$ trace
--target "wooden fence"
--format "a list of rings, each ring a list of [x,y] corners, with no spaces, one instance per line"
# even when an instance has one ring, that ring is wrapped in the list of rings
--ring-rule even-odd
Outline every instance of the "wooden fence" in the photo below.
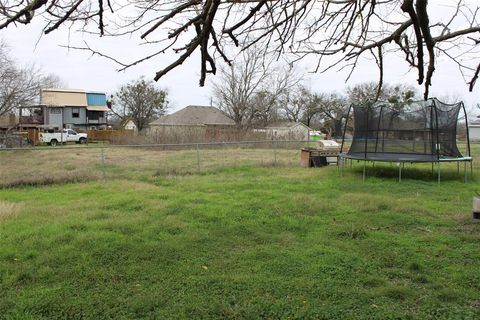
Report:
[[[134,137],[134,130],[87,130],[89,131],[81,130],[76,130],[77,132],[88,133],[88,142],[107,141],[110,143],[115,143],[129,138]],[[36,145],[40,144],[39,137],[39,130],[35,128],[26,128],[22,131],[19,131],[18,134],[24,138],[28,138],[31,144]]]
[[[125,140],[123,139],[134,137],[134,131],[132,130],[89,130],[85,132],[88,134],[88,141],[90,142],[103,141],[107,141],[111,143],[116,143],[114,142]]]

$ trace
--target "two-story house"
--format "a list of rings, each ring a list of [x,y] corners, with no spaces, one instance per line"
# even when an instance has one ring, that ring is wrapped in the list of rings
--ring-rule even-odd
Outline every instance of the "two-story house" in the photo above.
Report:
[[[32,106],[20,109],[20,127],[34,127],[46,129],[56,129],[67,128],[88,130],[107,129],[107,112],[109,109],[107,106],[105,93],[91,92],[87,92],[82,90],[62,89],[42,89],[40,93],[40,104],[36,106]]]

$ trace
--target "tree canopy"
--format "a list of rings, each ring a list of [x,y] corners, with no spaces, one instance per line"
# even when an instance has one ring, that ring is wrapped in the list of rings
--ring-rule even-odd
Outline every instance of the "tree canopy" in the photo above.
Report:
[[[177,56],[175,60],[157,70],[153,79],[157,80],[184,62],[196,51],[200,53],[200,86],[204,85],[207,73],[216,74],[219,59],[230,65],[234,55],[230,49],[233,45],[242,49],[261,44],[265,53],[288,54],[294,62],[311,55],[317,59],[316,71],[322,71],[341,66],[354,70],[363,56],[373,57],[379,69],[379,84],[383,82],[384,60],[388,53],[393,51],[402,55],[407,66],[416,70],[418,75],[417,82],[424,86],[424,98],[428,96],[435,70],[442,66],[442,59],[452,61],[458,66],[471,92],[476,84],[480,71],[478,52],[480,44],[479,4],[474,0],[441,1],[415,0],[182,0],[177,1],[165,0],[152,1],[142,0],[119,1],[109,0],[5,0],[0,3],[0,30],[13,25],[26,24],[41,16],[45,22],[43,30],[46,35],[64,25],[69,27],[76,23],[82,31],[103,36],[133,35],[138,37],[152,48],[150,53],[140,57],[136,61],[123,62],[109,56],[125,69],[173,49]],[[80,48],[105,56],[101,49],[93,48],[86,43]]]
[[[115,103],[113,103],[113,111],[121,120],[132,119],[135,123],[139,131],[141,131],[147,126],[149,122],[164,114],[167,108],[168,103],[167,98],[167,91],[157,88],[153,82],[141,78],[122,85],[116,94]]]

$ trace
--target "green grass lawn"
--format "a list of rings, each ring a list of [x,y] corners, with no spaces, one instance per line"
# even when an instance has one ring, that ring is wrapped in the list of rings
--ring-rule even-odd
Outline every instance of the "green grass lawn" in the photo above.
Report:
[[[214,318],[261,319],[480,319],[480,224],[471,219],[472,196],[480,189],[476,182],[464,184],[453,168],[444,174],[439,186],[427,167],[414,169],[407,166],[401,183],[396,182],[396,167],[387,166],[369,169],[367,182],[362,183],[360,167],[349,169],[340,177],[336,167],[309,169],[290,167],[228,167],[202,174],[164,175],[153,174],[126,179],[113,179],[0,190],[0,318],[11,319],[209,319]]]

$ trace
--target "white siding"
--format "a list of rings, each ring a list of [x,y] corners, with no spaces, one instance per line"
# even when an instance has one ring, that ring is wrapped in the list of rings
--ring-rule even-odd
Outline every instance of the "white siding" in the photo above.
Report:
[[[127,122],[124,127],[125,130],[136,130],[137,128],[135,124],[132,120],[131,120],[127,121]]]
[[[62,128],[63,126],[63,108],[56,107],[58,108],[47,108],[48,114],[48,127],[55,127]]]
[[[291,127],[267,127],[266,130],[268,138],[272,138],[280,140],[309,140],[309,128],[301,124],[299,124]]]
[[[479,141],[480,139],[480,125],[471,125],[473,126],[469,126],[469,137],[471,141]]]

